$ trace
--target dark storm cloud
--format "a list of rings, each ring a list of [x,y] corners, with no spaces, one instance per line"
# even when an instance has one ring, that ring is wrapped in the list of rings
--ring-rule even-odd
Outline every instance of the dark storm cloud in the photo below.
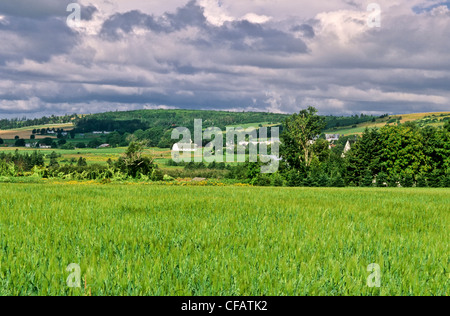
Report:
[[[261,53],[268,52],[275,52],[287,54],[292,53],[301,53],[307,51],[307,45],[300,39],[296,38],[291,34],[266,26],[268,25],[252,23],[246,20],[230,22],[218,27],[208,23],[205,16],[204,9],[195,3],[195,1],[191,1],[185,7],[177,9],[175,14],[168,13],[161,17],[156,17],[137,11],[133,11],[122,14],[116,14],[104,22],[101,33],[110,40],[118,40],[133,32],[136,27],[144,28],[157,33],[172,33],[190,27],[195,27],[199,28],[202,34],[209,37],[190,42],[199,46],[210,47],[225,47],[240,51],[252,51]],[[308,37],[313,36],[314,32],[310,26],[304,25],[302,29]]]
[[[0,23],[0,39],[4,43],[0,49],[0,65],[8,61],[17,61],[25,59],[29,59],[41,62],[48,61],[53,55],[58,54],[68,53],[77,40],[76,34],[68,27],[65,21],[53,17],[49,17],[37,20],[21,17],[17,17],[8,19],[8,23],[4,24]]]
[[[148,15],[136,10],[132,11],[121,14],[116,14],[111,17],[103,23],[101,34],[111,40],[116,40],[120,39],[120,35],[119,31],[126,33],[132,32],[135,27],[143,27],[157,32],[161,32],[167,29],[156,22],[153,16]]]
[[[149,10],[145,5],[160,6],[153,2],[127,1],[126,9],[117,7],[111,11],[104,10],[105,1],[82,9],[83,26],[71,28],[66,25],[67,4],[74,1],[16,1],[0,2],[0,115],[12,115],[22,113],[32,116],[45,114],[88,113],[120,109],[154,108],[159,106],[196,109],[247,110],[294,112],[309,105],[317,106],[322,114],[385,113],[450,110],[450,68],[448,32],[450,25],[450,13],[446,5],[415,0],[409,6],[400,1],[380,0],[383,9],[382,28],[366,28],[365,7],[350,0],[337,0],[342,6],[305,1],[295,6],[287,0],[256,5],[247,1],[239,2],[240,12],[234,15],[223,11],[226,5],[218,7],[215,1],[205,0],[191,1],[168,10]],[[302,18],[295,17],[295,9],[314,13]],[[428,8],[415,15],[412,8],[417,6]],[[112,0],[112,4],[126,4]],[[283,13],[276,16],[275,11]]]
[[[124,13],[119,13],[114,15],[104,22],[101,33],[113,40],[119,38],[119,31],[126,33],[132,32],[135,27],[145,28],[152,31],[160,33],[162,32],[169,33],[191,26],[206,28],[206,19],[204,15],[204,9],[198,5],[197,5],[195,1],[191,1],[186,6],[177,9],[175,13],[167,13],[160,17],[155,17],[151,15],[145,14],[140,11],[136,10]]]
[[[249,50],[262,53],[266,52],[291,53],[303,53],[307,51],[307,45],[300,39],[295,38],[292,34],[285,33],[285,32],[267,27],[264,25],[252,23],[244,20],[229,23],[225,23],[221,28],[214,28],[210,31],[213,35],[214,43],[219,43],[228,42],[231,48],[238,50]]]
[[[67,17],[67,6],[72,3],[77,3],[77,0],[32,0],[34,1],[26,0],[1,0],[0,5],[0,14],[15,17],[24,17],[36,19],[39,19],[51,17]],[[96,7],[91,5],[89,6],[82,6],[83,19],[91,20],[93,14],[97,11]]]
[[[39,18],[44,18],[52,16],[59,16],[61,17],[66,15],[66,9],[68,4],[77,1],[69,0],[35,0],[31,1],[27,0],[2,0],[0,3],[0,13],[6,15],[18,17]]]
[[[313,27],[307,24],[303,24],[301,25],[297,25],[291,28],[291,31],[294,32],[299,32],[303,34],[301,35],[307,38],[314,38],[315,34]]]
[[[165,14],[164,19],[167,19],[174,30],[179,30],[189,26],[193,26],[204,27],[206,23],[206,19],[204,13],[204,9],[195,2],[197,1],[191,1],[185,6],[177,9],[174,14],[168,13]]]
[[[0,20],[0,41],[4,44],[0,46],[0,65],[4,65],[7,62],[28,59],[40,62],[45,62],[50,60],[52,56],[69,53],[77,43],[78,39],[77,33],[67,26],[66,19],[71,12],[67,12],[67,5],[76,1],[70,0],[37,0],[33,1],[17,0],[3,0],[0,3],[0,15],[4,16],[3,20]],[[98,10],[93,6],[81,6],[82,19],[89,21]]]

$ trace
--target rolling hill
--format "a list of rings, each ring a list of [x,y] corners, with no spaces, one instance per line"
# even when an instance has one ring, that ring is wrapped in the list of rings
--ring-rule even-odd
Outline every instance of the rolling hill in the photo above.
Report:
[[[431,126],[438,127],[442,127],[446,121],[450,121],[450,112],[430,112],[426,113],[418,113],[399,115],[384,116],[376,118],[371,121],[347,126],[341,126],[329,128],[325,131],[326,133],[339,134],[346,136],[362,134],[366,128],[380,128],[387,125],[395,125],[399,123],[402,124],[409,122],[412,122],[416,124],[421,127]]]

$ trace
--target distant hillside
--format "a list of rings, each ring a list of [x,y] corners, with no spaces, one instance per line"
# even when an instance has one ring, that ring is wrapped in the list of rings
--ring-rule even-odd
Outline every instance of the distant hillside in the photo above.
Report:
[[[171,146],[171,130],[176,127],[186,127],[193,131],[194,119],[202,119],[204,128],[213,126],[218,127],[225,131],[226,127],[239,126],[246,128],[252,126],[256,127],[267,126],[281,126],[289,115],[283,114],[256,112],[239,112],[188,110],[136,110],[138,111],[111,112],[88,115],[74,115],[44,117],[40,119],[0,119],[0,142],[4,141],[4,145],[13,146],[16,137],[24,139],[29,143],[34,143],[30,138],[34,129],[53,128],[62,128],[67,131],[75,129],[76,137],[66,137],[67,141],[76,145],[83,141],[90,146],[94,147],[101,143],[107,143],[117,146],[126,146],[128,142],[128,135],[133,134],[139,139],[149,140],[151,146],[166,148]],[[429,126],[440,127],[450,120],[450,112],[440,112],[436,113],[421,113],[398,115],[371,116],[362,114],[350,116],[325,116],[326,124],[325,134],[340,134],[346,136],[362,134],[366,128],[380,128],[386,125],[403,124],[410,121],[421,127]],[[56,135],[46,135],[37,133],[34,137],[39,140],[50,137],[56,139]],[[97,131],[104,132],[116,132],[109,134],[92,133]]]
[[[341,125],[332,127],[328,127],[325,132],[328,133],[339,134],[347,136],[352,135],[362,134],[366,128],[380,128],[387,125],[403,124],[409,122],[414,123],[420,127],[432,126],[435,127],[442,127],[448,121],[450,121],[450,112],[436,112],[434,113],[419,113],[399,115],[386,115],[372,119],[368,121],[355,124]]]
[[[224,130],[228,126],[253,124],[270,125],[278,125],[282,123],[288,115],[280,114],[257,112],[232,112],[210,111],[180,110],[137,110],[139,111],[119,112],[110,112],[86,116],[75,120],[75,124],[77,132],[109,131],[117,131],[120,133],[133,133],[138,130],[146,130],[150,128],[158,127],[165,130],[180,126],[181,127],[193,128],[194,119],[202,119],[204,128],[215,126]]]

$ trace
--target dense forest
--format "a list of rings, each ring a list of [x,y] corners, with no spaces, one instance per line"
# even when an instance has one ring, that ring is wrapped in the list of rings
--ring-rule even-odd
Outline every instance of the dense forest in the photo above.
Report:
[[[279,114],[259,112],[231,112],[209,111],[181,110],[137,110],[139,111],[119,112],[110,112],[90,115],[82,118],[75,119],[76,131],[84,133],[96,131],[116,131],[121,134],[126,133],[133,133],[138,130],[145,130],[157,127],[163,132],[176,127],[186,127],[193,130],[194,119],[202,119],[204,128],[215,126],[224,130],[228,126],[243,124],[266,122],[270,124],[275,123],[280,123],[288,116],[283,114]]]
[[[370,122],[375,122],[377,118],[383,118],[388,116],[387,114],[380,117],[376,116],[361,114],[360,116],[356,115],[348,116],[326,116],[325,119],[326,124],[325,127],[327,130],[332,128],[339,127],[352,126],[363,123]]]

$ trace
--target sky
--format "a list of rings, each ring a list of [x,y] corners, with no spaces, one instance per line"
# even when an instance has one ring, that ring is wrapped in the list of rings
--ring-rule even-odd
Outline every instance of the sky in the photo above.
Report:
[[[206,109],[236,111],[263,111],[279,113],[293,113],[314,105],[322,115],[385,114],[450,111],[450,2],[430,0],[374,0],[368,1],[346,0],[310,1],[296,0],[97,0],[0,0],[0,117],[39,117],[45,115],[79,114],[140,109]],[[66,10],[72,2],[80,5],[80,20],[67,19],[74,11]],[[368,5],[375,1],[381,10],[379,15],[368,10]]]

